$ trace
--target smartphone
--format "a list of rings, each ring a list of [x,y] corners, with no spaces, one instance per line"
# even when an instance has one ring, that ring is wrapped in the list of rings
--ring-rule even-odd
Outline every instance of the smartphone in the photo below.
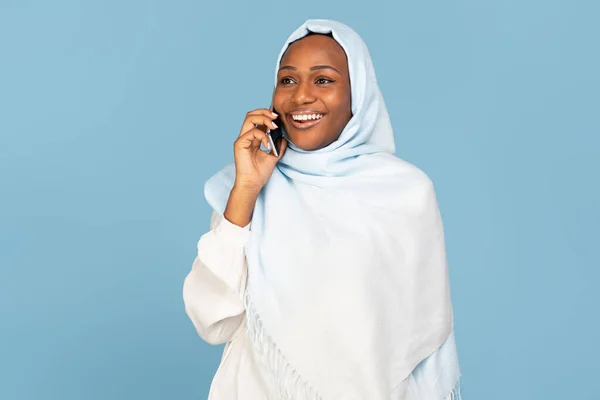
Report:
[[[269,139],[269,142],[274,155],[279,158],[279,153],[276,144],[277,140],[283,136],[282,129],[281,131],[282,124],[279,116],[273,122],[279,127],[272,130],[267,127],[266,133]],[[273,106],[271,106],[270,109],[273,113]]]

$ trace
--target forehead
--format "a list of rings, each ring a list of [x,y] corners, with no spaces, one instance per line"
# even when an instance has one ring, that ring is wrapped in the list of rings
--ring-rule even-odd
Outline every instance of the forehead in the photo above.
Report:
[[[305,67],[309,68],[315,65],[330,65],[340,70],[347,70],[347,58],[345,52],[338,42],[328,36],[317,34],[305,37],[291,44],[284,54],[281,61],[281,65],[292,65],[300,68]]]

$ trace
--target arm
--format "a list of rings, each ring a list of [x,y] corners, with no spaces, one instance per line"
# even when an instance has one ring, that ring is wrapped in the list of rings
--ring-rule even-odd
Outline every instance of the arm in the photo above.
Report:
[[[198,253],[193,263],[191,270],[185,279],[183,289],[183,295],[186,312],[201,338],[210,344],[220,344],[231,340],[239,327],[244,317],[244,298],[247,274],[247,269],[244,252],[244,247],[250,235],[249,224],[243,227],[233,224],[223,217],[213,213],[209,232],[202,236],[198,243]]]
[[[201,238],[198,244],[198,254],[184,283],[183,294],[186,312],[201,337],[210,344],[219,344],[231,340],[239,328],[244,316],[244,300],[247,272],[244,248],[250,234],[248,227],[258,194],[271,175],[276,164],[284,154],[287,146],[287,141],[282,138],[279,144],[280,149],[279,158],[260,150],[260,142],[268,146],[268,138],[262,130],[256,128],[258,124],[276,128],[272,121],[278,116],[269,110],[261,109],[247,114],[239,136],[234,145],[235,167],[236,167],[235,180],[222,218],[211,218],[211,230]]]

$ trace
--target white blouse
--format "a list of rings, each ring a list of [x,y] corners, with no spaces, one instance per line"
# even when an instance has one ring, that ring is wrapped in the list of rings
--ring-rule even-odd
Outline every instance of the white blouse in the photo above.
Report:
[[[250,235],[250,225],[243,228],[233,224],[223,217],[213,212],[209,232],[203,235],[198,242],[198,254],[193,263],[192,268],[184,281],[183,294],[186,312],[201,338],[208,343],[214,345],[226,343],[220,365],[213,379],[208,398],[218,400],[257,399],[276,399],[275,390],[266,371],[258,359],[245,333],[245,318],[244,299],[247,275],[247,267],[244,254],[244,247]]]
[[[184,282],[183,295],[186,313],[191,320],[200,337],[208,343],[214,345],[226,343],[221,362],[211,384],[208,400],[277,400],[275,385],[270,376],[259,360],[245,332],[246,327],[244,301],[247,277],[247,266],[244,253],[244,247],[250,235],[250,224],[243,228],[233,224],[223,217],[213,212],[210,225],[210,231],[203,235],[198,242],[198,252],[191,269]],[[406,378],[404,390],[396,392],[402,400],[420,400],[419,385],[427,382],[419,382],[419,375]],[[427,362],[437,362],[433,359]]]

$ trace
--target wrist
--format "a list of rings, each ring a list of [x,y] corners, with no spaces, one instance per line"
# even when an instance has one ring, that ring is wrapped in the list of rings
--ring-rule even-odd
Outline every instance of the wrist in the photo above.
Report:
[[[235,193],[244,197],[257,198],[262,188],[258,185],[235,181],[232,189],[232,193],[236,192]]]
[[[224,217],[230,222],[241,227],[248,225],[252,217],[254,208],[260,189],[253,186],[234,186],[231,191],[224,213]]]

